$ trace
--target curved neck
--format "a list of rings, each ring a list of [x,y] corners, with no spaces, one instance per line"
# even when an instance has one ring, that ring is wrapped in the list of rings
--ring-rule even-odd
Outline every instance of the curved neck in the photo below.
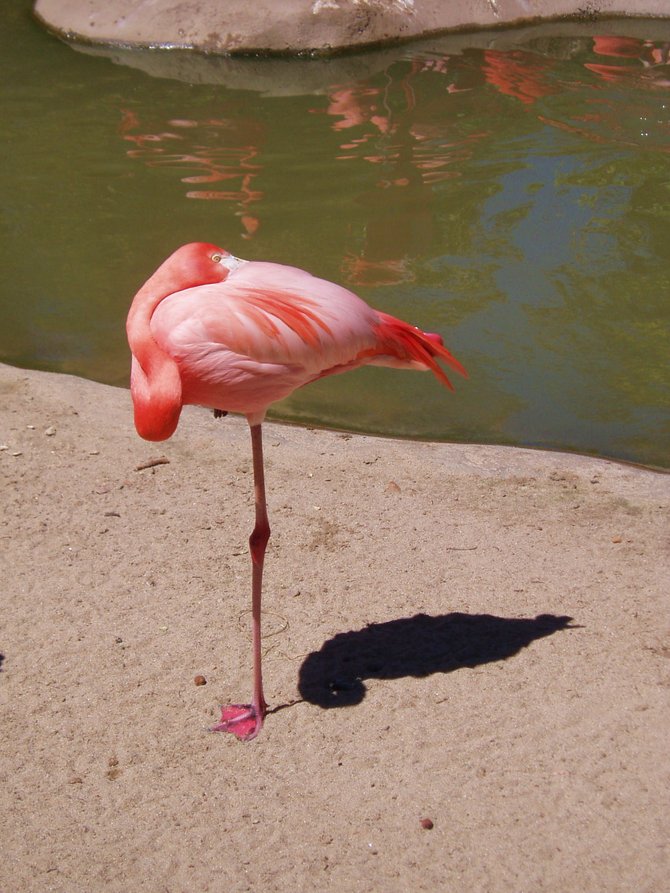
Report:
[[[126,328],[129,345],[134,356],[148,372],[147,366],[151,366],[155,351],[163,354],[151,335],[150,326],[151,318],[155,310],[163,299],[180,288],[175,286],[174,275],[168,274],[163,263],[139,290],[133,300],[127,317]]]
[[[176,361],[161,349],[151,334],[151,318],[156,308],[165,297],[175,291],[174,276],[169,274],[162,265],[137,293],[132,303],[128,316],[126,326],[128,341],[133,357],[131,373],[131,391],[134,407],[135,426],[141,437],[153,441],[167,439],[176,430],[182,406],[182,391],[181,378]]]

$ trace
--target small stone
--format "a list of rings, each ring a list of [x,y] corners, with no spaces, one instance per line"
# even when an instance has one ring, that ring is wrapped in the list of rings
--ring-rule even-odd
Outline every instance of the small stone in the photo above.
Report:
[[[201,686],[206,684],[207,682],[206,678],[202,675],[196,675],[194,678],[194,684],[197,686]]]
[[[621,536],[614,536],[616,537],[612,537],[611,542],[617,544],[615,543],[620,543],[624,540],[623,539]]]
[[[45,430],[44,434],[50,437],[55,435],[56,433],[56,429],[54,426],[50,426]]]
[[[430,830],[433,829],[434,825],[433,821],[429,818],[421,818],[420,823],[421,827],[426,830]]]

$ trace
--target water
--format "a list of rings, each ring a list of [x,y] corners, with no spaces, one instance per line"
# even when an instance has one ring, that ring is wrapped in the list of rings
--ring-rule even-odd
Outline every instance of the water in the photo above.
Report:
[[[182,241],[215,241],[239,256],[292,263],[349,286],[372,304],[442,334],[471,374],[449,395],[428,375],[368,369],[316,383],[275,408],[276,418],[407,437],[529,445],[572,450],[670,467],[668,363],[670,176],[670,23],[657,21],[545,26],[493,35],[461,35],[331,60],[228,60],[162,52],[79,53],[41,30],[28,16],[29,3],[19,0],[0,10],[2,54],[6,71],[1,90],[4,161],[0,169],[3,199],[1,360],[18,365],[71,373],[114,384],[127,384],[129,362],[123,324],[131,296],[165,256]]]

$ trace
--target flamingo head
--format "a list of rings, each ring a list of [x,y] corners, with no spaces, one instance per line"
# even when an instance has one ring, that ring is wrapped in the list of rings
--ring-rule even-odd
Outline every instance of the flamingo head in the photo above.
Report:
[[[200,285],[217,283],[225,280],[231,272],[245,262],[224,249],[210,243],[195,242],[183,245],[178,249],[164,262],[163,267],[168,268],[173,282],[180,290]]]

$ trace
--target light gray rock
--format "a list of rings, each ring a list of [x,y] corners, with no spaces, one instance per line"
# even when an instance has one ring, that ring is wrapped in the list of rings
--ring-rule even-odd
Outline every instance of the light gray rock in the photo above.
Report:
[[[477,29],[571,16],[580,21],[616,16],[668,16],[668,0],[463,0],[459,3],[440,0],[284,0],[280,3],[269,0],[181,0],[37,0],[34,7],[36,17],[48,28],[71,40],[124,47],[180,47],[220,54],[259,53],[323,53],[413,38],[451,29]]]

